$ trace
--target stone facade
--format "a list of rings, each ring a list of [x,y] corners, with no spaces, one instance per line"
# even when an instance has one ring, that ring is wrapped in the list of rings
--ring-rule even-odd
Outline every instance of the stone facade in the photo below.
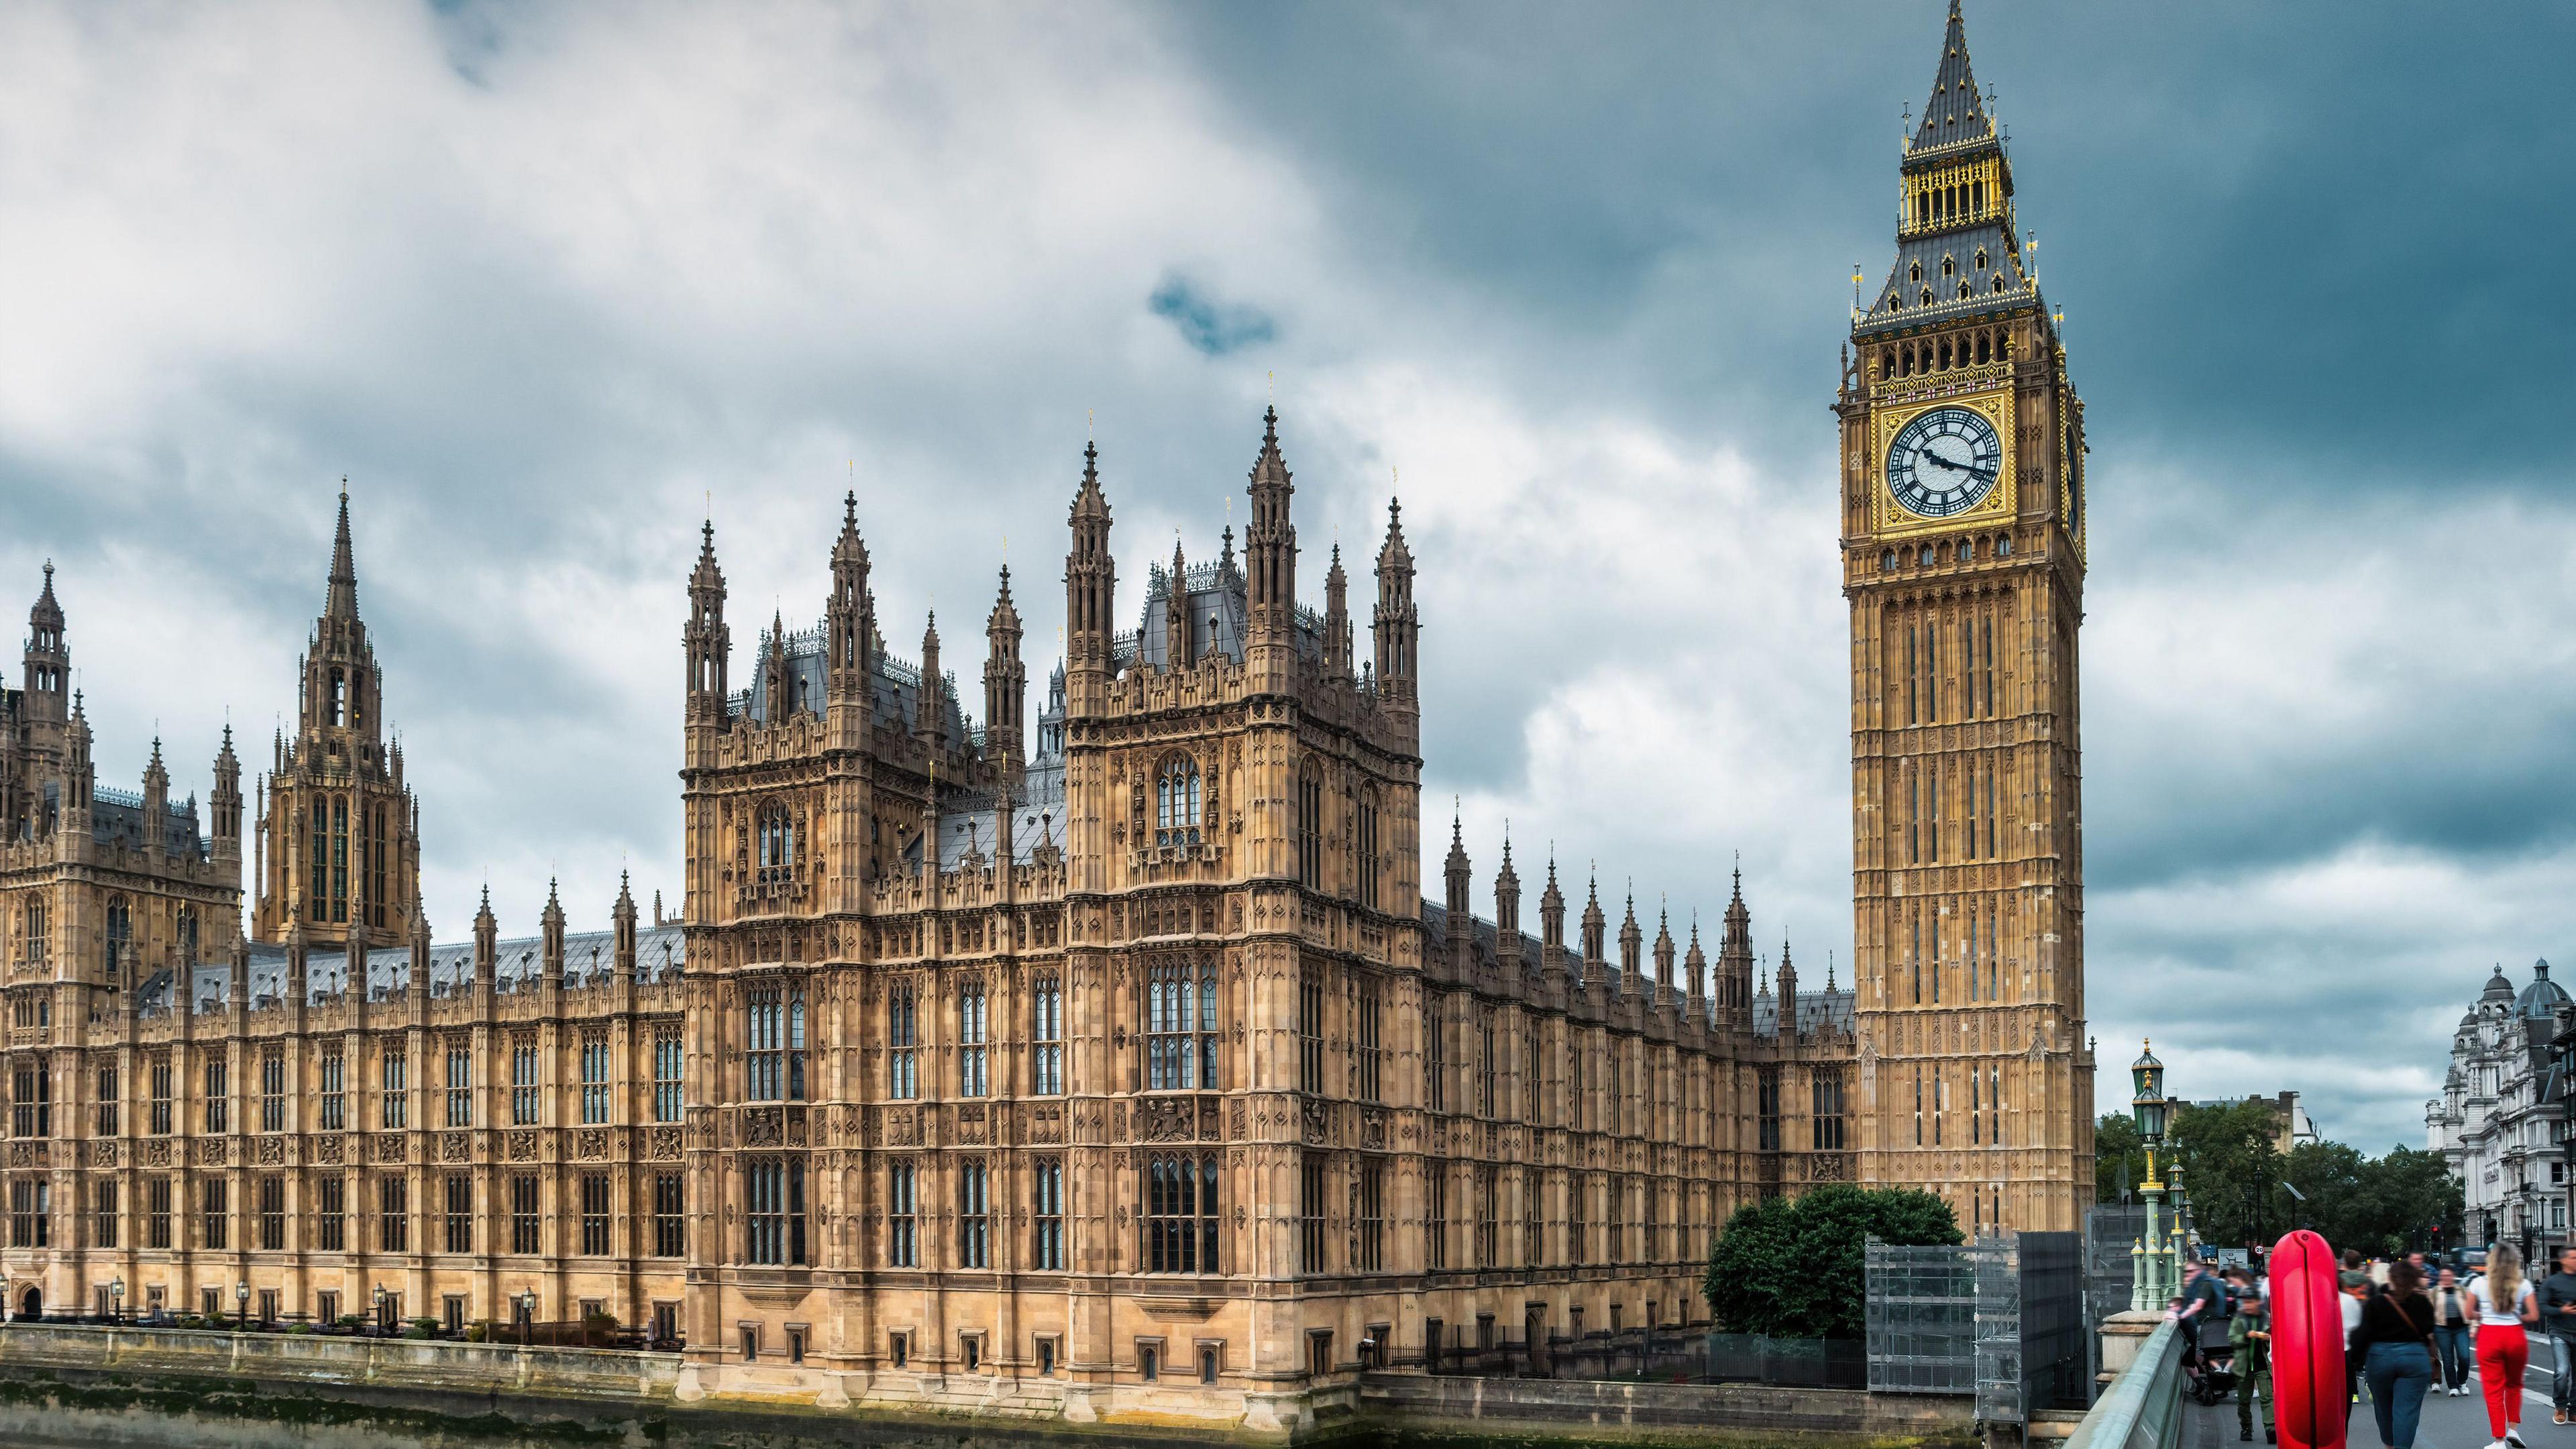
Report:
[[[1864,1178],[1943,1193],[1970,1229],[2079,1230],[2093,1194],[2093,1057],[2084,1025],[2078,655],[2085,553],[2083,414],[2060,338],[2019,239],[2010,159],[1971,71],[1962,21],[1954,3],[1933,90],[1902,155],[1897,256],[1879,293],[1858,298],[1839,393],[1845,591],[1851,607],[1855,982],[1859,997],[1858,1130]]]
[[[22,689],[0,696],[8,728],[0,765],[11,836],[0,848],[0,921],[6,928],[9,1130],[0,1188],[10,1309],[106,1306],[111,1284],[125,1284],[124,1309],[304,1318],[353,1314],[550,1322],[596,1311],[676,1337],[684,1282],[681,1039],[684,936],[676,922],[645,925],[622,892],[608,933],[568,937],[560,904],[550,900],[536,938],[502,941],[486,902],[468,942],[433,947],[417,894],[417,835],[399,749],[383,739],[375,663],[360,618],[345,496],[325,605],[300,674],[297,732],[276,740],[259,823],[260,940],[242,935],[241,772],[226,732],[203,837],[195,801],[172,805],[157,748],[136,797],[94,789],[82,701],[62,699],[70,662],[51,570],[31,616]]]
[[[2517,993],[2499,966],[2456,1026],[2442,1095],[2426,1103],[2427,1150],[2441,1153],[2464,1197],[2464,1230],[2471,1244],[2513,1243],[2535,1263],[2567,1235],[2569,1182],[2562,1038],[2576,1015],[2567,993],[2550,979],[2549,963],[2536,961],[2533,980]]]
[[[1195,1411],[1266,1423],[1289,1397],[1370,1366],[1418,1365],[1431,1342],[1452,1348],[1699,1318],[1698,1272],[1716,1224],[1753,1196],[1855,1176],[1844,1105],[1854,1040],[1847,992],[1801,990],[1784,947],[1777,996],[1757,974],[1740,882],[1714,959],[1659,921],[1651,945],[1630,902],[1616,934],[1592,890],[1572,937],[1553,865],[1529,935],[1508,843],[1481,919],[1472,865],[1454,822],[1439,903],[1421,897],[1415,565],[1394,506],[1376,559],[1369,659],[1359,661],[1338,553],[1318,612],[1297,603],[1292,486],[1272,415],[1251,468],[1246,549],[1152,569],[1135,631],[1119,632],[1107,489],[1089,449],[1069,514],[1067,658],[1024,745],[1019,621],[1005,571],[986,625],[984,728],[969,726],[931,624],[917,666],[886,651],[853,497],[845,508],[822,625],[762,633],[747,688],[731,689],[727,588],[710,528],[690,584],[685,721],[691,1200],[709,1207],[693,1224],[687,1391],[869,1395],[894,1375],[1001,1373],[1063,1383],[1068,1397],[1179,1381]]]

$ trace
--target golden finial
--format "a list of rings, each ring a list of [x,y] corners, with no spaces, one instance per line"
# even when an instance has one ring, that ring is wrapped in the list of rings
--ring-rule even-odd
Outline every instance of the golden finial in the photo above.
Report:
[[[1268,381],[1268,401],[1275,406],[1275,369],[1266,373],[1266,377]]]
[[[1094,435],[1095,415],[1093,409],[1086,409],[1086,435],[1087,441],[1094,441]]]

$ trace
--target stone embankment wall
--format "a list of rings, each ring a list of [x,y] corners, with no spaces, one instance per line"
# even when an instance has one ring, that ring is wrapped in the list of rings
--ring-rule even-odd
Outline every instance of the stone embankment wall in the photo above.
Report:
[[[12,1324],[0,1329],[0,1445],[135,1449],[497,1449],[501,1445],[567,1449],[819,1449],[826,1445],[912,1449],[1064,1449],[1068,1446],[1332,1445],[1531,1446],[1682,1444],[1920,1445],[1968,1440],[1966,1400],[1876,1399],[1855,1392],[1754,1387],[1469,1379],[1380,1373],[1324,1397],[1293,1433],[1218,1430],[1130,1415],[1102,1424],[1015,1415],[1007,1406],[970,1414],[816,1407],[720,1397],[682,1402],[680,1361],[671,1355],[309,1336]]]

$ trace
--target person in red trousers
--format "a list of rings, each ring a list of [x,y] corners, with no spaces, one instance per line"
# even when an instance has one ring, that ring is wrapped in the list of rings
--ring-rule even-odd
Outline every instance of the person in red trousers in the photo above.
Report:
[[[2538,1321],[2537,1297],[2523,1274],[2519,1251],[2501,1243],[2492,1250],[2484,1276],[2472,1281],[2466,1292],[2476,1324],[2476,1362],[2493,1439],[2487,1449],[2524,1449],[2525,1442],[2519,1432],[2524,1376],[2529,1354],[2526,1326]]]

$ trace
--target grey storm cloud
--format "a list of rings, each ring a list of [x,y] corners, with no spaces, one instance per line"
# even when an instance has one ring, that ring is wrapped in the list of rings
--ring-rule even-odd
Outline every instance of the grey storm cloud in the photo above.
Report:
[[[1211,556],[1276,399],[1311,595],[1338,544],[1363,609],[1389,497],[1402,495],[1424,619],[1426,799],[1458,805],[1482,883],[1509,828],[1516,859],[1689,915],[1716,910],[1740,851],[1760,939],[1814,971],[1850,940],[1846,630],[1836,568],[1831,399],[1851,282],[1890,254],[1900,107],[1924,102],[1942,5],[1547,5],[575,7],[444,1],[411,9],[274,4],[126,11],[27,3],[0,19],[0,600],[29,596],[52,556],[107,781],[131,781],[159,731],[180,790],[199,789],[225,719],[254,739],[282,712],[321,589],[338,481],[350,478],[365,607],[422,808],[433,925],[461,930],[481,881],[523,930],[557,875],[575,919],[602,919],[622,867],[646,890],[678,881],[677,631],[700,518],[713,516],[739,637],[818,614],[842,491],[857,491],[887,635],[906,653],[928,616],[979,618],[1006,560],[1037,653],[1055,634],[1054,561],[1085,438],[1098,440],[1128,580],[1172,546]],[[2189,1096],[2302,1089],[2327,1129],[2376,1149],[2418,1136],[2450,1027],[2492,963],[2576,953],[2567,726],[2576,715],[2576,506],[2557,428],[2568,302],[2551,261],[2576,202],[2554,179],[2576,136],[2552,72],[2576,25],[2560,7],[2232,6],[2083,7],[1969,0],[1967,33],[2011,133],[2019,204],[2065,327],[2095,449],[2084,695],[2089,1015],[2115,1065],[2150,1031]]]

